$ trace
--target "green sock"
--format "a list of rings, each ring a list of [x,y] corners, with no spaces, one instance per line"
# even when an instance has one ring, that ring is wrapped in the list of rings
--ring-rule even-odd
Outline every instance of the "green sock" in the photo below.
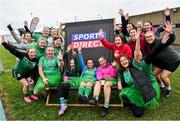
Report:
[[[65,104],[65,102],[64,97],[60,97],[62,98],[59,98],[60,102],[60,104]]]
[[[85,90],[85,87],[81,85],[80,85],[78,93],[80,94],[78,95],[83,95]]]
[[[100,95],[96,94],[94,96],[96,100],[98,100],[99,96]]]
[[[104,107],[108,108],[109,106],[109,102],[105,102],[104,105]]]
[[[64,104],[67,104],[67,99],[64,99]]]
[[[86,86],[85,92],[85,96],[88,98],[91,92],[92,88],[91,86]]]

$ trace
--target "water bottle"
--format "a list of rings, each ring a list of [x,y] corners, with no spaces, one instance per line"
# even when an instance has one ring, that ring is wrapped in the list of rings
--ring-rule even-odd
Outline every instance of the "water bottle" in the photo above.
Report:
[[[29,83],[29,91],[31,92],[32,91],[33,93],[34,88],[34,84],[32,80],[30,80]]]

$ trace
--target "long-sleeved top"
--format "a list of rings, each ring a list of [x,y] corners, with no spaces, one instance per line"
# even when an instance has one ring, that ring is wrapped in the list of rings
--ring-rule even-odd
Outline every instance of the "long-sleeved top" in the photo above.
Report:
[[[75,68],[73,69],[70,68],[70,66],[67,67],[64,72],[63,76],[74,77],[79,77],[81,73],[81,71],[78,58],[76,54],[74,57],[73,55],[73,58],[75,62]],[[69,53],[65,52],[63,58],[64,59],[67,61],[67,58],[68,54]]]
[[[127,30],[128,19],[127,21],[124,16],[121,16],[122,28],[122,32],[124,36],[124,42],[126,43],[130,40],[130,36]]]
[[[82,78],[86,73],[86,78],[87,77],[89,77],[93,79],[93,81],[96,81],[96,67],[93,68],[93,70],[92,69],[88,69],[88,68],[85,64],[84,62],[82,53],[80,53],[78,54],[79,58],[79,61],[82,72],[81,75]],[[88,72],[90,75],[88,75],[87,76]],[[91,70],[91,73],[89,73],[90,72]],[[92,74],[92,70],[93,72]],[[95,75],[94,76],[94,74],[95,74]]]
[[[141,36],[140,41],[140,48],[143,55],[144,56],[146,57],[150,54],[149,49],[148,43],[146,42],[145,38]],[[132,50],[133,53],[135,49],[136,41],[134,40],[130,40],[127,44],[128,46],[129,44],[129,46]]]
[[[14,31],[11,27],[10,32],[13,37],[17,42],[19,44],[28,44],[29,43],[30,45],[31,41],[28,41],[24,39],[23,39],[19,36],[17,35],[15,31]],[[23,26],[25,27],[25,32],[29,32],[32,36],[32,33],[29,31],[27,26]],[[9,29],[9,28],[8,27],[8,29]]]
[[[97,80],[100,80],[109,78],[113,78],[117,77],[117,72],[116,68],[109,64],[105,65],[107,66],[101,66],[97,68],[96,76]]]
[[[174,33],[170,35],[170,37],[166,43],[167,44],[165,44],[162,46],[162,42],[161,44],[162,39],[155,40],[154,43],[151,44],[151,50],[152,52],[161,46],[163,47],[160,50],[159,53],[153,55],[152,60],[152,64],[158,67],[165,66],[171,64],[180,63],[180,57],[178,53],[171,47],[169,45],[173,43],[175,40],[175,35]]]
[[[1,44],[11,53],[20,59],[18,63],[14,66],[13,70],[18,74],[25,75],[32,75],[34,73],[38,63],[38,59],[37,58],[31,59],[29,58],[27,53],[22,52],[18,50],[15,50],[17,49],[13,46],[4,42],[4,43]]]
[[[39,43],[32,43],[30,44],[25,44],[27,45],[23,44],[17,45],[12,45],[17,49],[26,50],[27,48],[31,48],[32,47],[36,49],[37,58],[39,59],[40,58],[45,55],[45,48],[39,48],[41,47],[37,44]]]
[[[10,32],[13,37],[17,42],[18,44],[19,42],[19,44],[23,42],[23,40],[16,34],[14,30],[11,30]]]
[[[161,32],[165,31],[164,30],[164,25],[160,25],[157,27],[153,27],[152,26],[151,31],[153,31],[156,36],[157,37],[159,37],[157,38],[161,37]],[[165,16],[165,20],[166,22],[169,21],[171,22],[170,16]],[[145,32],[143,32],[140,34],[144,37]]]
[[[102,44],[103,44],[105,48],[115,51],[114,55],[118,64],[120,64],[119,59],[121,55],[126,55],[130,58],[132,58],[132,49],[126,44],[122,43],[119,47],[114,44],[116,43],[111,43],[106,40],[106,39],[103,38],[100,40]]]

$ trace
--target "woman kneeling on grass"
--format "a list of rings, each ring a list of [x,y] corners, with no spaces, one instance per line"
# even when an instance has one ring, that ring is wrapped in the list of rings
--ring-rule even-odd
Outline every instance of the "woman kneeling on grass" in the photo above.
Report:
[[[123,101],[125,103],[129,105],[132,112],[134,116],[139,117],[140,117],[144,114],[144,110],[147,108],[154,108],[154,109],[159,107],[158,101],[160,97],[160,89],[155,77],[153,74],[152,69],[152,64],[147,64],[144,60],[140,60],[142,59],[142,54],[140,50],[140,43],[139,34],[137,34],[136,47],[135,46],[134,58],[132,62],[132,63],[128,56],[124,55],[123,54],[120,58],[120,63],[122,67],[121,78],[122,83],[123,85],[123,89],[121,83],[118,84],[118,88],[123,90],[120,92],[120,97]]]
[[[34,95],[33,94],[33,89],[28,87],[30,84],[34,84],[34,80],[33,79],[35,76],[35,71],[37,66],[38,60],[36,56],[36,49],[34,48],[29,48],[27,49],[27,53],[16,50],[15,47],[10,44],[7,44],[4,39],[4,37],[2,37],[2,45],[11,53],[20,59],[16,65],[14,67],[12,71],[13,77],[20,81],[21,82],[23,87],[24,101],[28,103],[32,102],[31,101],[31,99],[38,100],[38,97]],[[28,94],[31,90],[31,96],[28,96]]]
[[[59,67],[62,64],[59,64],[59,61],[57,56],[54,56],[54,48],[52,47],[46,47],[46,56],[41,57],[39,61],[38,68],[40,77],[39,77],[35,86],[34,91],[35,94],[44,93],[46,88],[49,87],[54,87],[58,86],[59,82],[60,84],[61,79],[61,75]]]

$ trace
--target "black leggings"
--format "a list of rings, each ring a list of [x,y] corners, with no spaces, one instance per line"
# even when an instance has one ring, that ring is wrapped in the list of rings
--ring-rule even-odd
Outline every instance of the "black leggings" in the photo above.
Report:
[[[68,98],[70,85],[67,83],[68,84],[62,83],[58,86],[57,92],[58,96],[58,98],[64,97],[64,99],[67,99]]]

